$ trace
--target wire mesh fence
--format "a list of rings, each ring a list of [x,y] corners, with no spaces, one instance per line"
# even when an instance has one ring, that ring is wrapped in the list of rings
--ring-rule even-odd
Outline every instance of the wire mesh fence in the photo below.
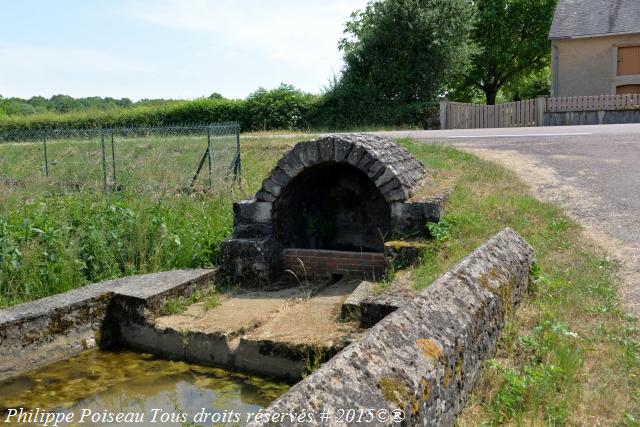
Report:
[[[55,187],[74,190],[87,189],[110,191],[189,191],[194,189],[229,185],[241,174],[240,137],[240,127],[238,123],[221,123],[207,125],[133,128],[13,131],[0,134],[0,184],[36,189]]]

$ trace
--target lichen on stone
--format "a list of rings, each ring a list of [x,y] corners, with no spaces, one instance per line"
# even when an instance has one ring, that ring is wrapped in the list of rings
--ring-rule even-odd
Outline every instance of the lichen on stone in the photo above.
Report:
[[[441,361],[444,357],[444,352],[433,340],[425,338],[421,338],[415,341],[419,348],[426,357],[434,360]]]
[[[452,377],[453,377],[453,369],[452,371],[451,367],[447,366],[447,367],[445,370],[443,381],[444,386],[447,387],[450,385]]]

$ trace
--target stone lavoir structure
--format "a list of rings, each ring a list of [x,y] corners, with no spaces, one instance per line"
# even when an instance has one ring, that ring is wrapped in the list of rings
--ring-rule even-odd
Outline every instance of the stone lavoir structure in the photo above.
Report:
[[[222,270],[233,280],[246,286],[267,287],[287,269],[306,276],[321,275],[333,275],[335,279],[347,276],[351,277],[378,278],[384,273],[386,263],[384,252],[386,240],[423,233],[427,221],[438,221],[440,214],[440,205],[427,201],[415,200],[414,193],[432,178],[421,163],[402,147],[388,139],[372,135],[353,134],[325,136],[315,140],[298,143],[282,157],[253,198],[235,203],[233,238],[222,243]]]

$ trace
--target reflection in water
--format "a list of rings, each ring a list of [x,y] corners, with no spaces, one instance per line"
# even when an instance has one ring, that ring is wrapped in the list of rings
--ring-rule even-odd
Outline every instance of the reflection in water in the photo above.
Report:
[[[4,422],[10,408],[22,408],[26,411],[73,412],[76,423],[81,418],[83,410],[90,410],[94,413],[144,413],[144,422],[134,425],[185,425],[180,422],[159,422],[161,414],[188,413],[190,419],[204,408],[208,412],[233,411],[237,413],[253,412],[265,407],[289,388],[286,384],[220,369],[158,359],[151,355],[121,350],[115,351],[90,350],[68,359],[28,373],[0,384],[0,422]],[[90,422],[90,417],[85,417],[83,426],[126,425],[121,422]],[[163,412],[156,411],[156,423],[150,423],[155,409]]]

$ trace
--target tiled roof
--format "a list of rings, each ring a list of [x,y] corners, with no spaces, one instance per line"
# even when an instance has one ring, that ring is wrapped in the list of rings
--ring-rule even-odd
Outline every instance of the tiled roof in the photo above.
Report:
[[[549,36],[550,39],[579,37],[611,34],[640,32],[640,0],[558,0]]]

